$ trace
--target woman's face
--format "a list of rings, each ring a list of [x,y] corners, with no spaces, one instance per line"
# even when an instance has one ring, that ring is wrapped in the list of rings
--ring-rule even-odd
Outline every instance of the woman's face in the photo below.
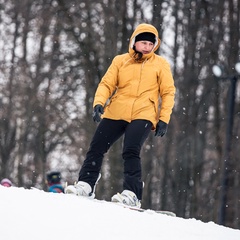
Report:
[[[138,41],[134,44],[135,46],[136,51],[143,53],[141,54],[146,54],[150,53],[153,49],[154,48],[154,44],[150,41],[142,40],[144,41]]]

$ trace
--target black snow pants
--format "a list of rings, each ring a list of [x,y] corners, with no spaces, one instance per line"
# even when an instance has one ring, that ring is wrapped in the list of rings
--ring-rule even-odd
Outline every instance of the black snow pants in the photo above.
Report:
[[[141,165],[140,152],[143,144],[150,132],[152,127],[152,123],[147,120],[134,120],[130,123],[123,120],[102,119],[98,126],[91,142],[90,147],[87,153],[86,158],[81,169],[79,173],[79,177],[78,181],[83,181],[89,183],[93,190],[94,187],[100,172],[104,155],[109,149],[116,140],[117,140],[124,134],[122,157],[124,161],[124,169],[123,190],[129,190],[135,193],[138,199],[141,200],[142,197],[143,183],[141,179]]]

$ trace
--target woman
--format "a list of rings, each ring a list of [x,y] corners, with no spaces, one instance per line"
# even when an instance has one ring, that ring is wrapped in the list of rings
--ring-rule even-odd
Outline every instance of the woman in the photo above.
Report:
[[[79,174],[78,182],[75,186],[69,185],[64,192],[94,198],[95,186],[100,177],[100,172],[104,155],[116,140],[117,140],[124,134],[122,157],[124,161],[124,172],[123,193],[112,196],[112,201],[119,202],[132,206],[141,207],[143,184],[141,177],[141,165],[140,152],[143,144],[151,130],[155,130],[155,136],[162,136],[166,133],[172,110],[174,103],[175,87],[169,64],[163,57],[159,56],[154,53],[160,47],[160,41],[156,28],[149,24],[140,24],[133,33],[130,39],[129,48],[129,52],[115,57],[107,71],[100,82],[95,94],[94,103],[93,120],[100,123],[97,128],[91,143],[84,162]]]

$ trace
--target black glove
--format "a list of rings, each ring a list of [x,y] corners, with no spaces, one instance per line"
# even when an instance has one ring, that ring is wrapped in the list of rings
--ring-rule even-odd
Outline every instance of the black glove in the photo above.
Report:
[[[159,136],[163,137],[166,133],[167,132],[168,124],[167,124],[164,122],[160,120],[159,121],[156,126],[155,135],[155,136]]]
[[[95,106],[93,110],[93,114],[92,115],[94,122],[100,122],[101,120],[101,114],[105,113],[104,112],[103,106],[99,104]]]

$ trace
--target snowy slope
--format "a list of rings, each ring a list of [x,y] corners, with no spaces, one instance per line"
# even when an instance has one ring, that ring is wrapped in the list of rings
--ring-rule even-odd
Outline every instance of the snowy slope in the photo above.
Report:
[[[103,201],[90,200],[69,195],[49,193],[38,190],[29,190],[14,187],[8,188],[0,186],[0,236],[1,240],[80,240],[126,240],[130,239],[145,240],[226,240],[240,240],[240,230],[236,230],[218,225],[211,222],[207,224],[195,219],[185,219],[147,212],[143,213],[123,208],[117,205]]]

